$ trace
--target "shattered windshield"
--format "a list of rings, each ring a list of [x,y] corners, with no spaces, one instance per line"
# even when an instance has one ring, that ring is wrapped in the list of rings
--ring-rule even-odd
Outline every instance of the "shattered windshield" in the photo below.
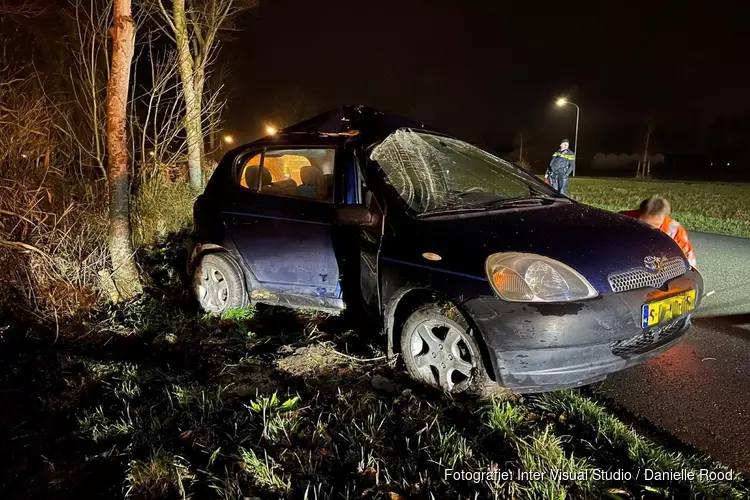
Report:
[[[389,182],[411,209],[421,214],[455,210],[484,209],[499,206],[510,200],[538,199],[552,200],[557,196],[554,191],[506,162],[480,149],[462,141],[407,129],[399,129],[388,137],[371,152],[370,158],[381,166]]]

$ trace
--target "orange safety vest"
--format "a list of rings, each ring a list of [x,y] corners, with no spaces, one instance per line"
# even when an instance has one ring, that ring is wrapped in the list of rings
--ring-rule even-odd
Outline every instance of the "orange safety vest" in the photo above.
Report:
[[[667,216],[659,229],[671,237],[680,247],[692,267],[697,267],[697,261],[692,244],[689,240],[687,232],[683,226],[677,221]],[[623,214],[635,218],[640,218],[640,211],[636,210],[621,212]]]

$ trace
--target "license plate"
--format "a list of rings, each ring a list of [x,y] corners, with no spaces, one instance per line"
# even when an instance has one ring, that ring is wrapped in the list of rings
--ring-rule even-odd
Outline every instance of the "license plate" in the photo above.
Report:
[[[649,303],[643,305],[642,313],[642,327],[647,328],[683,315],[694,310],[696,299],[696,290],[688,290],[688,291],[663,299]]]

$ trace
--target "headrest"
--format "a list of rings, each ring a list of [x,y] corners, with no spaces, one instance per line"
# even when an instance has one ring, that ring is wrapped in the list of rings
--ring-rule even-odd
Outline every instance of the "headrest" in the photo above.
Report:
[[[264,167],[262,169],[262,175],[261,182],[262,180],[262,185],[270,185],[273,181],[272,175],[270,170]]]
[[[257,188],[258,184],[258,176],[260,167],[256,166],[252,166],[245,169],[244,180],[247,187],[252,189]],[[262,185],[268,185],[272,183],[272,177],[271,172],[266,168],[262,168]]]
[[[323,175],[321,170],[317,167],[310,165],[309,166],[305,166],[300,169],[300,177],[303,185],[310,186],[314,186],[321,175]]]

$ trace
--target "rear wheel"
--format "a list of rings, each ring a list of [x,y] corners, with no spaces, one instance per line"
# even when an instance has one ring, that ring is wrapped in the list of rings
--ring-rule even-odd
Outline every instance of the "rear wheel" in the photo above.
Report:
[[[195,293],[201,308],[205,311],[218,316],[230,309],[243,308],[247,306],[248,300],[243,278],[238,268],[229,256],[224,253],[212,253],[202,257],[193,276],[193,284]]]
[[[412,314],[404,325],[401,338],[401,352],[409,375],[415,380],[440,389],[448,393],[468,393],[480,395],[486,394],[490,380],[483,363],[480,349],[465,318],[455,309],[447,310],[436,305],[421,307]]]

